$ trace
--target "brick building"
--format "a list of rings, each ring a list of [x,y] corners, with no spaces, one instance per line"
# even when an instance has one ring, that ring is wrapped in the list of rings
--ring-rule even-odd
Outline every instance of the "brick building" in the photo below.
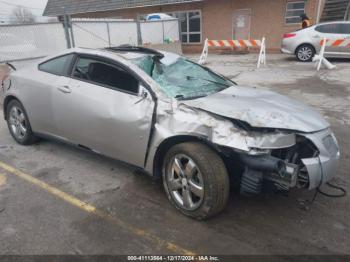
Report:
[[[181,29],[183,48],[184,52],[199,52],[202,48],[203,43],[206,38],[213,39],[259,39],[264,36],[267,38],[268,48],[274,50],[279,50],[281,39],[283,34],[294,30],[300,28],[300,20],[299,15],[306,12],[313,22],[319,21],[324,4],[324,0],[191,0],[97,0],[93,1],[69,0],[49,0],[44,13],[45,16],[58,16],[62,14],[64,5],[65,13],[70,14],[74,17],[103,18],[122,18],[135,19],[146,14],[158,12],[162,12],[170,14],[179,18],[181,22]]]

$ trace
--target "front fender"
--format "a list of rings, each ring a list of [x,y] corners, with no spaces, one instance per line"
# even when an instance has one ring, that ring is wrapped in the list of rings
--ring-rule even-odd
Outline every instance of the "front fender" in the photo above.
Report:
[[[192,108],[185,105],[181,105],[175,108],[167,109],[165,105],[161,102],[158,107],[156,119],[154,126],[147,158],[145,168],[149,173],[153,173],[154,164],[159,156],[157,154],[158,150],[163,148],[164,143],[173,145],[177,143],[188,141],[201,141],[218,150],[222,146],[233,150],[250,154],[257,154],[257,149],[266,150],[276,148],[288,147],[295,144],[295,135],[279,132],[271,134],[264,134],[260,132],[248,132],[237,126],[230,120],[223,117],[212,114],[202,110]]]

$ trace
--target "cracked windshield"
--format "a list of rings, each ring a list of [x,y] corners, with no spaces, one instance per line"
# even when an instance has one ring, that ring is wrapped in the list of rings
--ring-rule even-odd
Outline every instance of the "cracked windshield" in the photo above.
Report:
[[[159,85],[168,97],[171,97],[179,99],[192,99],[207,96],[211,94],[219,92],[235,84],[228,79],[222,77],[208,69],[183,58],[180,57],[171,63],[161,63],[166,57],[159,61],[150,56],[144,56],[140,58],[133,59],[132,62],[137,65],[154,79]]]

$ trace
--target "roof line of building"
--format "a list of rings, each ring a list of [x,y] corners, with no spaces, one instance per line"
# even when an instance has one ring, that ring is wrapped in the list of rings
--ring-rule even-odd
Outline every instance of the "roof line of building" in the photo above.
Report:
[[[65,14],[71,15],[80,14],[85,14],[97,12],[101,12],[117,10],[128,9],[133,9],[143,7],[163,6],[166,5],[183,4],[195,2],[202,2],[205,0],[192,0],[184,1],[178,0],[180,1],[176,1],[169,3],[148,4],[145,5],[143,4],[132,6],[101,8],[97,8],[93,10],[83,10],[75,11],[71,12],[63,7],[62,6],[61,12],[56,12],[59,10],[51,11],[47,11],[52,7],[49,7],[49,1],[43,13],[43,16],[59,16]]]

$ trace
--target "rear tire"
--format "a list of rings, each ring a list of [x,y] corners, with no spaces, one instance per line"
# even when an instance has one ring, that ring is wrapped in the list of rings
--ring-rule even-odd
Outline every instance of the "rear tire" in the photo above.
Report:
[[[316,53],[316,51],[314,47],[312,45],[308,44],[303,44],[298,47],[296,51],[296,57],[298,61],[305,62],[311,62]]]
[[[165,157],[163,164],[163,184],[169,200],[178,210],[187,216],[200,220],[206,219],[215,215],[222,211],[225,207],[228,200],[230,183],[228,173],[224,163],[220,156],[214,151],[205,145],[197,142],[190,142],[176,145],[169,150]]]
[[[18,144],[25,145],[30,145],[36,143],[39,139],[33,134],[29,120],[25,110],[22,104],[17,100],[11,100],[7,106],[6,110],[6,114],[7,124],[11,135]]]

